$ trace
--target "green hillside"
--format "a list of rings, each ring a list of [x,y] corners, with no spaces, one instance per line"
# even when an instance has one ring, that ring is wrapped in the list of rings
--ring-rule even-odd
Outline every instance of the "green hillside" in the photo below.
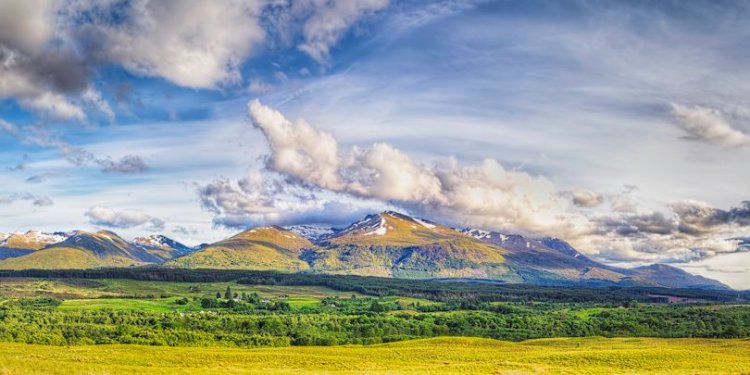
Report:
[[[74,269],[108,267],[125,267],[142,265],[159,261],[157,258],[141,249],[133,247],[127,242],[112,232],[106,231],[101,231],[96,233],[79,232],[65,241],[25,255],[0,261],[0,269]]]
[[[444,226],[413,218],[393,212],[385,212],[378,215],[371,215],[343,230],[333,237],[322,242],[321,249],[317,253],[308,255],[315,271],[350,274],[425,278],[431,277],[513,278],[512,273],[504,264],[504,249],[498,246],[483,242]]]
[[[310,249],[315,247],[311,242],[296,234],[280,227],[271,226],[247,230],[226,240],[215,243],[207,247],[165,263],[168,267],[222,269],[243,269],[266,270],[297,271],[309,269],[309,265],[299,258],[303,249]]]

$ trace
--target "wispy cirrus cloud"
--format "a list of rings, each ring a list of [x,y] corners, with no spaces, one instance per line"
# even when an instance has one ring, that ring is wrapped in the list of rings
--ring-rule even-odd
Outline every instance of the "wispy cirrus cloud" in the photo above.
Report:
[[[38,147],[53,149],[63,158],[72,164],[78,166],[83,166],[89,164],[94,164],[100,166],[103,172],[112,173],[121,173],[128,174],[143,173],[148,171],[148,166],[144,160],[139,156],[135,155],[126,155],[117,160],[113,160],[110,158],[101,158],[96,156],[84,148],[70,144],[64,141],[48,129],[40,126],[34,126],[18,127],[6,121],[0,119],[0,131],[12,136],[21,142]]]
[[[37,195],[29,193],[16,193],[11,195],[0,196],[0,204],[6,205],[21,201],[31,202],[31,204],[35,206],[40,207],[52,206],[54,203],[52,199],[47,196]]]

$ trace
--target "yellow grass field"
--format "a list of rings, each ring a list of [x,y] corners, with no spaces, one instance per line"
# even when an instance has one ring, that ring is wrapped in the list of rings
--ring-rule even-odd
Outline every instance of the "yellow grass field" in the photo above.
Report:
[[[438,338],[369,346],[264,348],[260,349],[161,347],[128,346],[124,345],[58,347],[20,344],[0,344],[0,374],[200,374],[279,373],[285,374],[322,373],[340,374],[347,373],[376,374],[507,373],[514,374],[537,373],[594,374],[629,373],[662,374],[684,373],[695,374],[733,374],[750,373],[750,340],[665,339],[634,338],[622,339],[586,338],[568,338],[535,340],[519,343],[471,338]]]

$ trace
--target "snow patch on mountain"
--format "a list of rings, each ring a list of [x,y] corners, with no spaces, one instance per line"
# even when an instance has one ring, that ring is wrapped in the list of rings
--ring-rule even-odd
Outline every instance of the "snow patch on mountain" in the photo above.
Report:
[[[370,231],[366,233],[363,234],[366,236],[373,235],[377,235],[382,236],[386,234],[388,229],[386,220],[382,217],[380,217],[380,221],[377,227]]]
[[[37,244],[41,246],[46,246],[62,242],[69,238],[73,233],[57,232],[48,233],[34,230],[30,230],[24,233],[18,232],[4,234],[0,243],[0,247],[13,247],[14,243]]]
[[[320,240],[324,239],[338,232],[335,229],[328,227],[312,225],[294,225],[292,226],[286,226],[285,229],[295,233],[300,236],[312,242],[316,242]]]
[[[171,249],[175,250],[179,253],[187,253],[194,249],[172,239],[162,235],[152,235],[145,237],[138,237],[133,240],[133,245],[137,246],[144,249]]]
[[[433,224],[427,221],[417,218],[413,218],[413,220],[425,227],[431,229],[436,228],[436,225]]]
[[[469,236],[482,240],[491,238],[493,232],[487,231],[487,230],[472,228],[466,228],[462,229],[455,229],[458,231]]]

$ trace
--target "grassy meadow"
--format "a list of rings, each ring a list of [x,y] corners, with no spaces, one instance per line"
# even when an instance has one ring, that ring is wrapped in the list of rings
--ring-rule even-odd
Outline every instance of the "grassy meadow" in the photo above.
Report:
[[[263,348],[257,349],[161,347],[127,345],[113,345],[58,347],[20,344],[0,344],[0,374],[131,374],[138,373],[161,374],[318,373],[356,373],[379,374],[404,373],[442,374],[465,373],[512,373],[610,374],[616,373],[668,374],[677,373],[704,374],[737,374],[750,372],[750,340],[662,339],[635,338],[629,339],[579,338],[545,339],[517,343],[475,338],[435,338],[369,346]]]
[[[51,297],[63,299],[63,303],[59,308],[63,310],[92,310],[101,309],[124,310],[138,310],[152,312],[186,312],[203,310],[199,303],[193,300],[186,305],[176,304],[179,298],[197,298],[214,296],[217,292],[223,294],[228,286],[235,293],[256,293],[269,300],[282,299],[295,308],[318,306],[323,298],[330,297],[350,298],[351,296],[364,297],[361,293],[341,292],[324,287],[308,286],[244,285],[232,282],[189,283],[179,282],[161,282],[118,279],[89,280],[75,279],[36,279],[17,278],[0,280],[0,298]],[[409,302],[419,301],[429,305],[432,301],[408,298],[397,298]]]
[[[741,303],[708,303],[677,305],[614,300],[570,302],[515,301],[500,293],[495,301],[487,302],[464,293],[455,298],[446,293],[443,298],[419,298],[419,292],[411,295],[374,295],[310,285],[251,284],[239,282],[175,282],[120,279],[36,278],[0,278],[0,374],[113,374],[352,373],[382,374],[401,373],[555,373],[572,374],[651,373],[727,374],[750,373],[750,307]],[[234,297],[224,297],[228,287]]]

